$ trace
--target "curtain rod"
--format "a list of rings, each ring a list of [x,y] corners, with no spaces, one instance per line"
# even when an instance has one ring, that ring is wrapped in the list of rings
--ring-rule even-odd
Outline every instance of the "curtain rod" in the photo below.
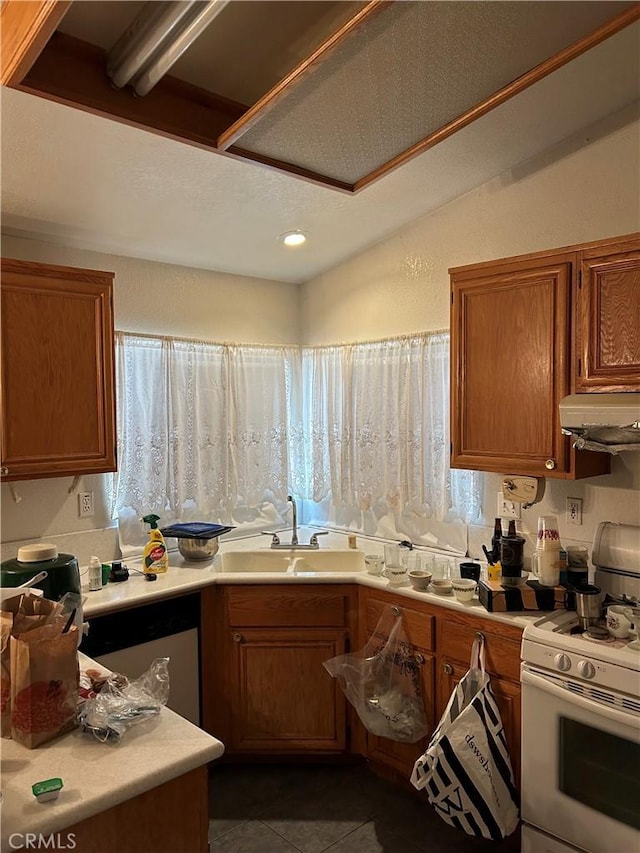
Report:
[[[411,340],[417,338],[447,334],[451,331],[448,327],[441,329],[424,331],[376,339],[368,339],[349,342],[342,342],[330,344],[308,345],[291,343],[287,344],[265,344],[255,343],[221,342],[198,338],[163,335],[122,330],[116,330],[116,334],[126,335],[130,337],[145,339],[200,344],[223,347],[239,347],[280,350],[284,349],[317,350],[355,346],[398,342]]]
[[[447,334],[451,331],[448,327],[443,329],[427,330],[407,334],[375,339],[367,339],[348,342],[342,342],[331,344],[307,345],[300,345],[300,349],[325,349],[352,346],[398,342],[411,340],[416,338],[436,336],[436,335]]]

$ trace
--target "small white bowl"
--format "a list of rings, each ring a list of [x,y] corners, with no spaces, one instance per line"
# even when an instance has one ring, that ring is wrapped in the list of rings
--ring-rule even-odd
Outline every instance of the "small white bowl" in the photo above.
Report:
[[[432,573],[418,570],[413,570],[408,573],[411,584],[415,590],[426,591],[432,579]]]
[[[476,590],[476,583],[473,579],[457,578],[452,582],[454,594],[459,602],[467,602],[472,600]]]
[[[452,581],[448,579],[437,579],[431,581],[432,591],[440,595],[449,595],[452,591]]]

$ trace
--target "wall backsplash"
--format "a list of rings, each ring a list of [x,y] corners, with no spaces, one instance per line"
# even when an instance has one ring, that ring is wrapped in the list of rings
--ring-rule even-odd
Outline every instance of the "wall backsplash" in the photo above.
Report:
[[[626,452],[612,459],[612,474],[575,481],[546,479],[545,493],[541,502],[522,511],[521,520],[516,522],[517,529],[526,539],[525,556],[529,558],[535,547],[538,515],[555,515],[558,519],[562,545],[583,544],[588,546],[590,553],[596,528],[601,521],[609,521],[636,525],[640,524],[640,452]],[[484,474],[483,524],[471,526],[469,533],[469,554],[483,559],[481,544],[490,545],[496,508],[496,496],[501,487],[503,476],[495,474]],[[582,526],[570,525],[566,522],[566,497],[582,498],[583,504]]]

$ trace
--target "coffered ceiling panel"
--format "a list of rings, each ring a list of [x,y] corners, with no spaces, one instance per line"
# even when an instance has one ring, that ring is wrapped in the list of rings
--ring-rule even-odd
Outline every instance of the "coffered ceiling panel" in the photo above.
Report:
[[[92,2],[3,0],[3,47],[17,48],[15,62],[4,63],[2,80],[5,84],[243,161],[249,160],[346,192],[355,193],[447,138],[640,20],[640,3],[620,0],[375,0],[348,2],[337,0],[198,0],[194,2]],[[114,78],[115,53],[128,40],[137,66],[130,74]],[[160,72],[148,70],[168,52],[173,58]],[[155,40],[141,48],[137,41],[149,26]],[[173,41],[193,29],[195,35],[174,51]]]
[[[232,141],[245,153],[286,162],[351,186],[487,99],[507,85],[577,41],[632,4],[621,2],[398,2],[367,20],[352,37],[343,41],[319,67],[296,85],[245,132]]]

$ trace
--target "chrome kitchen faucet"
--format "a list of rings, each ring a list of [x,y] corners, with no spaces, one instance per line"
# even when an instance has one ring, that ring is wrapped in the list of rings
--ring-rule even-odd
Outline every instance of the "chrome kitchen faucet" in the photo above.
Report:
[[[289,528],[283,530],[274,532],[270,531],[262,531],[262,535],[268,535],[272,536],[271,549],[289,549],[294,548],[302,550],[314,550],[319,548],[318,536],[327,535],[328,531],[316,531],[310,538],[309,544],[305,545],[299,544],[297,519],[297,508],[295,500],[292,495],[288,495],[286,499],[292,503],[292,534],[290,543],[281,543],[278,533],[283,532]]]

